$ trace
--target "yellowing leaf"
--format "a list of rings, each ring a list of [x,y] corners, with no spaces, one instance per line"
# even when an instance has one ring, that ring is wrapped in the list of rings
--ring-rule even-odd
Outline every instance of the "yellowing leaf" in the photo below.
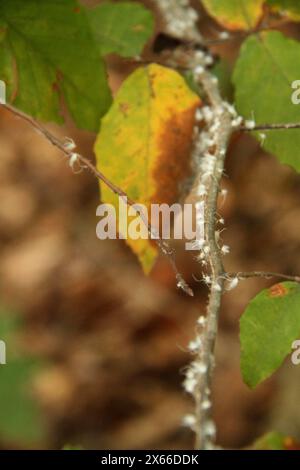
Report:
[[[202,0],[202,3],[210,15],[219,23],[229,30],[244,30],[253,29],[258,23],[262,15],[264,0],[222,0]]]
[[[112,181],[121,188],[136,202],[149,207],[151,203],[166,203],[171,204],[178,199],[180,182],[188,175],[195,111],[200,102],[199,97],[189,89],[181,75],[173,70],[153,64],[146,67],[138,68],[122,85],[108,114],[102,119],[100,132],[95,145],[98,168]],[[145,272],[149,272],[153,266],[157,255],[157,246],[150,240],[136,240],[128,239],[128,244],[139,258]],[[102,202],[113,204],[118,209],[118,198],[106,186],[101,185]]]

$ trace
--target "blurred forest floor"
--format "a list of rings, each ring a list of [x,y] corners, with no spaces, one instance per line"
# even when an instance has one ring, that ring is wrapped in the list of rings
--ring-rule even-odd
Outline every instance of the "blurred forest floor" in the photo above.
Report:
[[[190,358],[185,347],[193,336],[196,316],[205,311],[208,290],[191,275],[201,278],[200,270],[190,254],[180,251],[180,265],[196,295],[191,299],[177,291],[172,270],[164,258],[160,258],[150,278],[145,278],[136,259],[122,241],[98,241],[95,234],[96,220],[95,212],[99,201],[98,184],[89,173],[73,174],[63,157],[27,125],[6,113],[0,112],[0,293],[1,303],[18,312],[23,320],[20,342],[24,351],[42,358],[47,364],[35,377],[32,389],[45,417],[49,431],[49,437],[37,446],[59,448],[68,443],[80,444],[85,448],[188,449],[193,447],[193,434],[181,426],[182,416],[192,410],[192,402],[182,389],[183,371]],[[230,192],[220,211],[227,223],[222,239],[232,248],[225,261],[228,271],[267,270],[293,274],[300,274],[300,177],[287,167],[281,165],[272,157],[262,152],[254,139],[245,135],[234,137],[227,160],[224,184]],[[300,371],[288,361],[280,371],[252,392],[242,382],[239,367],[239,349],[238,330],[239,318],[249,300],[264,287],[276,282],[255,279],[240,283],[237,289],[226,294],[223,301],[214,385],[215,417],[218,428],[218,442],[223,446],[236,448],[249,444],[254,438],[271,429],[288,433],[300,438],[300,412],[297,405],[297,395],[300,385]],[[93,135],[77,131],[69,121],[64,128],[52,125],[51,130],[61,136],[72,136],[85,156],[92,155]],[[110,62],[110,81],[115,91],[130,69],[125,62],[112,58]],[[25,445],[21,442],[8,442],[4,435],[0,439],[2,448]],[[236,53],[235,45],[222,49],[230,60]]]

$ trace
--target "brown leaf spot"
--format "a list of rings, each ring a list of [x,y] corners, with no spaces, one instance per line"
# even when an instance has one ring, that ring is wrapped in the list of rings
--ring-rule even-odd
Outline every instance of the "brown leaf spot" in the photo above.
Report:
[[[300,443],[295,441],[292,437],[286,437],[284,440],[284,446],[285,450],[300,450]]]
[[[179,184],[185,180],[189,175],[191,171],[190,161],[192,146],[192,137],[195,118],[195,113],[196,105],[181,114],[174,114],[170,120],[166,122],[158,140],[159,147],[161,151],[157,158],[157,163],[152,175],[157,184],[157,190],[153,197],[151,202],[159,204],[165,203],[172,204],[178,200],[179,192]]]
[[[285,287],[281,284],[277,284],[273,286],[269,289],[269,296],[272,297],[280,297],[285,296],[288,292],[287,288]]]
[[[129,108],[129,104],[124,102],[125,103],[120,103],[119,108],[121,112],[122,112],[125,117],[127,116],[130,106]]]
[[[134,25],[132,28],[133,31],[138,32],[144,31],[145,28],[144,25],[140,24],[136,24],[138,25]]]

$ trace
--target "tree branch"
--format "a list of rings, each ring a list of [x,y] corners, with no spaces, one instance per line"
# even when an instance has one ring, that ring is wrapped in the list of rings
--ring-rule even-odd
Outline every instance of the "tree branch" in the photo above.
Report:
[[[63,141],[59,139],[43,126],[31,117],[23,112],[8,104],[0,103],[2,107],[19,118],[20,118],[28,123],[50,143],[61,151],[64,155],[68,157],[71,167],[75,161],[80,163],[82,169],[87,169],[99,180],[103,183],[113,192],[121,198],[125,204],[135,208],[136,203],[132,199],[128,197],[126,193],[112,182],[101,172],[100,172],[90,160],[78,153],[74,153],[75,144],[71,145],[69,144],[73,142],[70,138]],[[144,217],[142,213],[138,212],[137,213],[147,228],[149,234],[154,240],[163,254],[168,257],[170,263],[175,274],[178,288],[182,289],[187,295],[191,296],[195,295],[177,268],[174,249],[170,247],[166,241],[158,237],[157,231],[152,227]]]
[[[299,283],[300,283],[300,276],[287,275],[285,274],[273,272],[255,271],[251,272],[247,272],[227,273],[226,273],[224,277],[232,279],[237,278],[243,280],[243,279],[256,278],[264,278],[269,279],[274,277],[292,281]]]
[[[299,129],[300,129],[300,123],[279,123],[277,124],[268,124],[254,125],[253,127],[249,126],[249,127],[245,126],[241,126],[238,130],[247,132],[258,131],[278,130]]]

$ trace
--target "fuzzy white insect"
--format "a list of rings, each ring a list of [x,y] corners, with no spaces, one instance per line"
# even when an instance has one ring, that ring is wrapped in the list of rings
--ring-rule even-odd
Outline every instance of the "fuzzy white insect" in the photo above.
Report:
[[[197,50],[194,54],[194,58],[198,61],[200,61],[204,59],[205,57],[205,55],[203,51],[199,50]]]
[[[212,290],[216,292],[221,292],[222,290],[222,289],[219,283],[217,282],[215,282],[212,286]]]
[[[208,285],[211,284],[211,277],[207,275],[204,275],[203,278],[204,282]]]
[[[230,253],[230,247],[227,245],[223,245],[221,249],[222,254],[225,255]]]
[[[209,246],[205,246],[203,249],[204,254],[208,255],[210,252],[210,247]]]
[[[188,343],[188,348],[190,352],[194,352],[199,351],[199,350],[202,346],[202,342],[201,338],[197,337],[196,336],[195,340],[190,341],[189,345]]]
[[[214,422],[212,421],[207,421],[204,426],[204,431],[206,435],[207,436],[213,438],[215,437],[216,433],[216,427]]]
[[[264,144],[266,140],[267,136],[265,133],[261,133],[259,134],[261,145],[265,145]]]
[[[69,165],[73,170],[74,168],[74,166],[77,161],[78,163],[79,155],[78,153],[72,153],[70,156],[69,161]]]
[[[207,55],[204,60],[205,65],[212,65],[214,61],[212,57],[209,55]]]
[[[224,112],[224,107],[220,105],[215,108],[215,112],[216,116],[221,117]]]
[[[201,122],[203,119],[203,114],[201,110],[202,109],[197,108],[195,115],[195,117],[196,121]]]
[[[249,130],[251,130],[255,128],[256,126],[256,124],[254,120],[248,120],[246,121],[245,122],[245,128]]]
[[[179,280],[177,283],[177,288],[182,290],[185,291],[186,289],[186,285],[184,281],[183,280]]]
[[[207,195],[207,190],[205,186],[206,185],[201,184],[201,186],[200,184],[196,191],[196,194],[200,197]]]
[[[230,38],[230,34],[226,31],[223,31],[219,33],[219,38],[222,40],[226,40]]]
[[[200,316],[197,321],[197,324],[200,326],[204,327],[206,324],[206,317],[202,316]]]
[[[241,116],[239,116],[232,120],[232,124],[231,122],[233,128],[237,128],[240,127],[241,123],[242,125],[243,119]]]
[[[208,400],[204,400],[202,403],[201,407],[203,408],[201,409],[208,410],[210,407],[211,409],[211,402]]]
[[[190,414],[187,415],[182,418],[182,422],[183,426],[187,427],[192,428],[195,426],[196,422],[196,417],[194,415]]]
[[[192,394],[194,393],[197,383],[197,379],[193,378],[186,378],[183,383],[183,386],[186,392]]]
[[[207,122],[209,122],[213,120],[214,116],[212,109],[208,106],[206,106],[202,108],[202,112],[205,120]]]
[[[63,145],[64,149],[66,149],[68,151],[73,151],[76,147],[76,145],[72,138],[66,137],[64,142]]]
[[[224,105],[233,118],[236,118],[238,115],[236,110],[234,106],[235,105],[232,105],[227,102],[225,102]]]
[[[225,199],[228,193],[228,190],[226,189],[222,189],[221,192],[221,196]]]
[[[205,71],[204,67],[200,65],[199,65],[195,67],[194,72],[194,73],[196,77],[202,75]]]
[[[237,277],[235,277],[231,279],[228,283],[225,290],[230,291],[236,288],[239,283],[239,278]]]
[[[219,129],[221,126],[221,122],[219,121],[215,121],[213,125],[211,126],[210,130],[212,133],[216,133]]]
[[[195,362],[191,364],[192,367],[195,373],[200,374],[204,374],[206,373],[208,368],[206,364],[204,363],[195,361]]]

